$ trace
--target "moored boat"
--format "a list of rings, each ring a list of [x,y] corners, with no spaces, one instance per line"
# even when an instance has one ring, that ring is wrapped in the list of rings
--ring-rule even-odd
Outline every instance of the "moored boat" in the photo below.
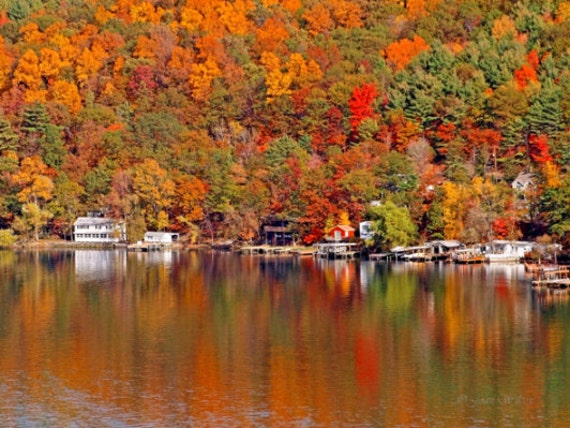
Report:
[[[460,253],[455,256],[454,261],[455,263],[460,264],[479,264],[485,262],[485,257],[483,254],[479,253],[480,254],[474,253]]]
[[[460,249],[453,252],[452,257],[453,262],[459,264],[479,264],[485,262],[485,256],[481,252],[479,247],[471,247],[473,248]]]

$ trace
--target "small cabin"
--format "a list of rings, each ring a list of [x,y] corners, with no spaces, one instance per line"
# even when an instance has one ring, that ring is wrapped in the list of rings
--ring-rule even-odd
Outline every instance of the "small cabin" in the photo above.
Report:
[[[355,229],[348,225],[335,225],[329,232],[327,238],[330,240],[337,241],[346,240],[355,236]]]
[[[432,254],[439,256],[444,256],[448,255],[464,246],[462,243],[456,240],[435,240],[425,243],[432,247]]]
[[[527,172],[521,172],[513,181],[510,186],[516,191],[521,192],[525,192],[531,189],[535,186],[535,182],[536,178],[535,174]]]
[[[178,233],[161,232],[151,231],[147,231],[144,236],[144,242],[147,243],[169,245],[175,242],[180,238]]]
[[[263,233],[264,240],[266,245],[280,246],[284,246],[293,245],[295,241],[294,238],[290,222],[285,220],[281,221],[277,220],[264,225],[262,229]]]
[[[78,217],[74,223],[73,228],[73,233],[74,241],[86,243],[117,243],[126,240],[126,228],[124,222],[119,222],[113,219],[97,215],[91,214],[86,217]]]

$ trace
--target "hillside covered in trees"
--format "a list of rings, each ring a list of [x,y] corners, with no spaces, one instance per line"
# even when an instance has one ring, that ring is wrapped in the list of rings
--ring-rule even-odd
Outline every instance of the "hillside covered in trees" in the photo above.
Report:
[[[180,231],[195,239],[255,239],[266,219],[294,219],[299,224],[299,238],[308,244],[320,239],[330,225],[372,219],[401,223],[405,241],[439,238],[478,242],[493,238],[561,236],[570,229],[570,1],[432,0],[45,0],[0,0],[0,228],[25,240],[42,235],[68,237],[75,217],[103,207],[109,216],[127,221],[131,240],[139,239],[145,229]],[[523,191],[514,191],[510,184],[521,173],[529,173],[532,183]],[[370,201],[380,201],[380,205],[370,209]]]

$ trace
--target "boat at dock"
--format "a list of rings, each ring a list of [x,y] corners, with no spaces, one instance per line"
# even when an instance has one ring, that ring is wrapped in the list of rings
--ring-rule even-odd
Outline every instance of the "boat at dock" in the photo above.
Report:
[[[432,261],[434,260],[434,256],[432,253],[420,251],[419,252],[409,253],[411,254],[406,254],[402,257],[404,261],[415,262],[421,262]]]
[[[452,257],[452,261],[457,264],[480,264],[486,262],[485,255],[481,253],[480,247],[473,247],[469,248],[459,249],[453,252]]]
[[[533,245],[532,243],[523,241],[516,241],[494,240],[484,246],[483,250],[486,262],[491,263],[520,263],[528,252],[532,251]]]

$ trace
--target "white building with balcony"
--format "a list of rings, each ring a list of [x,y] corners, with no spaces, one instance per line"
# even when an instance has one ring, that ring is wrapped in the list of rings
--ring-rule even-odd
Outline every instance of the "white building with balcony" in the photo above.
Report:
[[[75,221],[73,234],[75,242],[96,243],[116,243],[126,240],[126,229],[124,223],[115,221],[115,220],[109,218],[97,216],[90,216],[86,217],[80,217]]]

